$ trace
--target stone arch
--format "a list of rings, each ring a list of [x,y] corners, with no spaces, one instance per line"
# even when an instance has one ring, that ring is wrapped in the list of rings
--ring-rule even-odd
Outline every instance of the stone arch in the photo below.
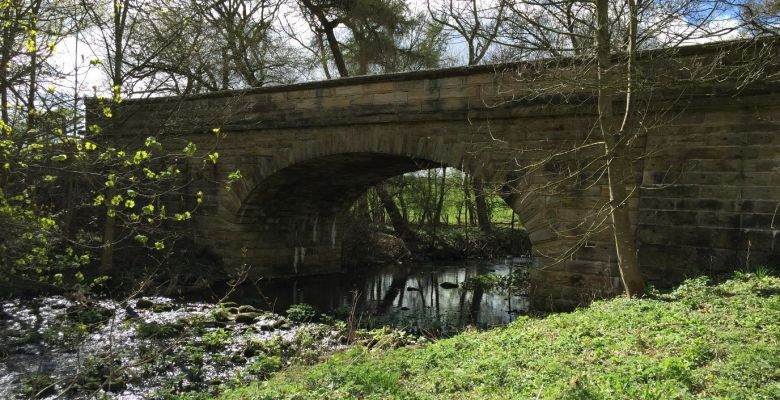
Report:
[[[480,150],[478,146],[466,143],[445,143],[443,136],[419,136],[402,133],[347,132],[336,134],[331,133],[326,137],[313,140],[293,141],[289,146],[279,149],[273,157],[257,157],[251,161],[250,166],[241,165],[243,180],[232,192],[230,201],[225,202],[225,216],[233,215],[238,218],[236,222],[241,221],[242,210],[258,188],[262,186],[265,180],[286,169],[318,159],[330,159],[346,154],[373,154],[381,156],[393,156],[435,165],[445,165],[457,168],[490,182],[503,182],[503,175],[500,169],[493,168],[487,149]]]
[[[243,180],[229,192],[231,200],[223,203],[225,216],[230,218],[249,252],[243,257],[255,260],[253,264],[265,264],[262,274],[273,276],[333,272],[332,265],[340,265],[340,239],[335,231],[340,214],[371,186],[392,177],[408,172],[443,165],[457,168],[497,186],[505,183],[507,166],[494,164],[484,144],[445,143],[440,137],[415,136],[408,134],[343,134],[336,137],[331,133],[326,140],[295,141],[272,157],[260,157],[242,166]],[[500,193],[528,229],[534,248],[549,250],[558,240],[547,219],[545,197]]]

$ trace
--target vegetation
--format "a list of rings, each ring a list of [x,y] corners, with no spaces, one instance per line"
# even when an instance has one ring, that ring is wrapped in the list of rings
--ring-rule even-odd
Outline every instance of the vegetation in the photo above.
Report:
[[[712,286],[704,277],[689,280],[670,293],[652,295],[639,299],[620,298],[597,302],[587,309],[540,318],[522,317],[506,327],[483,332],[472,331],[422,347],[413,346],[392,350],[373,350],[363,347],[354,347],[312,367],[293,367],[266,381],[224,394],[223,399],[392,398],[556,398],[579,399],[615,398],[647,399],[730,398],[773,399],[780,393],[780,278],[759,273],[753,274],[738,273],[731,280]]]
[[[619,74],[585,84],[597,92],[602,105],[622,97],[627,108],[621,114],[601,107],[597,124],[607,145],[596,172],[574,168],[562,184],[574,179],[582,183],[582,173],[603,176],[604,168],[614,168],[610,176],[619,178],[626,170],[625,145],[639,140],[618,140],[611,136],[632,137],[644,134],[631,91],[640,90],[631,62],[637,49],[675,47],[693,41],[716,40],[736,36],[754,37],[778,34],[778,1],[740,1],[729,5],[703,0],[686,0],[675,4],[627,1],[617,3],[489,0],[480,3],[448,0],[427,0],[425,10],[414,10],[409,2],[398,0],[241,0],[225,2],[168,0],[156,1],[90,1],[12,0],[0,2],[0,222],[7,228],[0,232],[0,278],[5,287],[23,287],[17,282],[71,288],[75,283],[87,291],[128,270],[114,264],[136,260],[144,276],[166,270],[172,287],[187,270],[176,265],[187,251],[175,252],[181,229],[206,200],[201,192],[180,196],[188,176],[184,167],[203,169],[219,161],[217,148],[200,149],[159,127],[148,127],[150,134],[133,147],[112,143],[102,132],[123,121],[117,106],[126,99],[173,94],[183,95],[328,78],[517,59],[536,60],[547,57],[581,56],[586,78],[594,66],[602,72],[610,68],[609,54],[619,54]],[[493,223],[512,223],[513,215],[478,177],[461,174],[451,168],[410,175],[376,186],[368,196],[382,207],[362,207],[370,201],[361,200],[355,209],[376,214],[370,221],[391,224],[397,235],[411,243],[415,237],[405,225],[468,225],[487,232]],[[615,237],[630,238],[620,185],[613,185],[613,199],[603,210],[623,232]],[[630,239],[617,243],[623,269],[638,277]],[[94,96],[89,108],[98,122],[86,127],[84,95]],[[240,170],[216,179],[229,183],[241,179]],[[224,139],[219,122],[202,128]],[[453,54],[455,42],[465,44],[468,55]],[[81,44],[77,49],[66,49],[66,43]],[[718,24],[725,15],[734,23]],[[641,281],[626,286],[641,289]]]
[[[191,186],[191,176],[206,173],[219,161],[218,147],[226,138],[219,120],[200,128],[213,135],[215,147],[202,148],[171,133],[167,122],[148,131],[136,144],[115,143],[104,132],[123,122],[119,106],[124,100],[172,94],[181,96],[318,79],[510,60],[575,59],[569,78],[581,92],[565,92],[570,83],[560,77],[550,85],[535,71],[523,75],[532,90],[520,101],[553,95],[572,102],[587,87],[598,106],[594,120],[582,124],[582,137],[597,137],[514,172],[520,177],[536,167],[557,178],[548,190],[608,179],[610,200],[576,222],[585,231],[565,232],[577,246],[611,226],[627,295],[639,295],[644,291],[628,210],[628,197],[634,191],[632,157],[652,124],[636,93],[656,89],[635,70],[638,50],[665,48],[672,54],[683,44],[732,38],[777,36],[780,31],[780,3],[776,0],[639,2],[523,0],[429,0],[421,12],[402,0],[97,0],[1,0],[0,11],[0,293],[18,294],[29,289],[63,292],[74,302],[63,323],[46,334],[23,335],[8,343],[76,341],[113,323],[117,312],[95,306],[95,291],[127,300],[148,288],[173,293],[226,275],[190,237],[186,228],[211,196]],[[716,288],[694,279],[672,294],[599,303],[589,310],[541,319],[524,318],[507,328],[483,333],[472,332],[422,348],[391,349],[395,345],[353,349],[311,369],[293,368],[264,384],[237,391],[227,396],[374,397],[615,397],[772,397],[778,392],[777,278],[743,275]],[[522,180],[487,185],[481,178],[432,161],[423,170],[390,179],[371,188],[352,208],[352,218],[375,232],[357,231],[357,247],[374,246],[378,233],[403,239],[390,262],[417,252],[446,257],[490,256],[506,249],[517,254],[530,250],[520,221],[500,196],[524,191]],[[209,313],[210,332],[201,334],[178,359],[190,375],[178,383],[201,377],[204,353],[225,350],[238,335],[224,326],[255,323],[259,316],[251,307],[226,306]],[[301,350],[262,347],[250,362],[249,375],[264,379],[294,359],[312,361],[314,334],[303,333],[294,337]],[[109,351],[89,357],[89,379],[78,384],[90,390],[123,390],[122,355]],[[128,322],[142,341],[171,340],[191,330],[182,323]],[[723,74],[706,66],[690,69],[689,82],[717,81],[732,73],[746,85],[757,76],[752,66],[738,65]],[[462,284],[470,289],[519,288],[526,277],[483,276]],[[23,380],[25,396],[48,395],[54,382],[48,377],[35,375]],[[287,310],[291,321],[312,321],[318,312],[300,303]],[[152,364],[159,348],[151,345],[140,364],[152,365],[148,374],[162,375],[166,366]],[[238,170],[210,179],[228,188],[243,177]],[[379,332],[364,343],[401,343]],[[147,304],[159,314],[172,312],[172,304]],[[174,398],[178,389],[171,388],[160,396]],[[278,321],[270,330],[290,326]],[[3,343],[0,355],[11,354]]]
[[[300,304],[295,304],[289,307],[286,312],[288,318],[295,322],[309,322],[316,318],[318,314],[317,310],[312,306],[308,304],[304,303],[298,303]]]
[[[491,224],[522,227],[511,209],[501,197],[497,195],[494,189],[488,189],[484,195],[479,195],[473,190],[474,178],[455,168],[436,168],[406,174],[385,182],[386,189],[393,198],[403,218],[407,223],[418,226],[436,227],[440,225],[479,226],[476,207],[478,200],[484,201],[486,216]],[[367,210],[354,210],[370,215],[373,223],[387,223],[388,221],[376,190],[372,189],[367,194]]]

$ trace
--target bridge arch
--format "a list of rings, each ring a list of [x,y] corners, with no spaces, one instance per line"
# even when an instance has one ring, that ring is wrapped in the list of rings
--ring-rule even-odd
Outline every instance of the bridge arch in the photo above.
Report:
[[[441,166],[456,168],[481,179],[489,186],[500,189],[505,183],[510,166],[492,161],[491,156],[502,143],[447,143],[442,140],[443,135],[425,136],[381,133],[373,134],[369,131],[338,135],[335,139],[332,133],[321,140],[298,140],[270,157],[242,157],[242,181],[227,193],[231,201],[221,201],[222,213],[233,225],[230,230],[241,233],[233,237],[240,238],[229,247],[240,246],[243,251],[226,250],[225,255],[229,265],[250,264],[262,275],[283,276],[333,272],[341,268],[341,219],[350,206],[369,188],[392,177],[409,172]],[[519,196],[509,191],[498,191],[528,228],[533,247],[542,250],[561,246],[547,219],[544,197]],[[241,254],[242,260],[229,260],[234,254]]]

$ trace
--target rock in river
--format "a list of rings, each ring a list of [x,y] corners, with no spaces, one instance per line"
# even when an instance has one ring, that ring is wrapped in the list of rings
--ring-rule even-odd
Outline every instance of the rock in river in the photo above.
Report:
[[[451,282],[442,282],[440,285],[441,288],[448,289],[454,289],[459,287],[459,285],[455,283]]]

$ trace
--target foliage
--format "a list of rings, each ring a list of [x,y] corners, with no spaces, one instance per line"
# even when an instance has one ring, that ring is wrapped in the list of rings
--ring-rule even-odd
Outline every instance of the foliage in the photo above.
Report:
[[[369,349],[385,350],[399,348],[413,345],[417,345],[426,343],[426,339],[422,337],[417,337],[405,331],[393,329],[385,327],[370,330],[360,329],[356,331],[354,343],[358,345],[363,346]]]
[[[299,2],[302,15],[313,32],[318,49],[308,48],[319,57],[326,76],[331,77],[329,61],[333,61],[340,77],[423,69],[441,65],[445,58],[444,53],[446,42],[441,25],[429,22],[425,13],[413,14],[404,0],[356,0],[347,2],[330,0],[302,0]],[[336,34],[336,27],[343,28],[346,34],[342,40]],[[329,51],[324,50],[327,42]]]
[[[230,342],[231,336],[231,332],[224,329],[218,329],[214,331],[207,333],[202,336],[202,341],[203,345],[207,350],[212,351],[217,351],[225,348],[226,345]]]
[[[0,232],[0,282],[21,279],[53,285],[61,285],[66,282],[83,281],[84,279],[81,269],[89,264],[91,260],[89,253],[85,251],[76,251],[61,238],[59,225],[56,220],[57,216],[40,208],[33,200],[29,190],[23,190],[18,194],[9,197],[0,187],[0,226],[4,227]]]
[[[450,226],[451,227],[439,227],[435,230],[428,228],[424,228],[416,230],[420,243],[420,248],[433,259],[489,258],[501,256],[508,254],[526,254],[531,249],[526,230],[520,229],[514,231],[510,228],[497,226],[489,232],[483,232],[475,227],[462,228]]]
[[[308,304],[304,303],[299,303],[291,306],[287,309],[286,313],[289,319],[295,322],[309,322],[316,318],[318,314],[317,310],[312,306]]]
[[[478,288],[485,290],[490,290],[498,287],[501,282],[502,278],[501,276],[495,273],[488,273],[470,277],[460,284],[461,288],[467,290],[473,290]]]
[[[335,355],[324,363],[311,367],[296,367],[285,371],[265,383],[254,384],[225,394],[224,399],[317,398],[621,398],[643,399],[710,398],[775,398],[780,388],[780,278],[743,274],[717,286],[709,286],[706,279],[691,279],[671,293],[651,298],[634,299],[618,298],[594,303],[591,307],[568,314],[558,314],[536,319],[523,317],[506,327],[483,332],[469,332],[420,348],[403,348],[385,351],[369,351],[359,346]]]
[[[77,290],[90,289],[106,281],[113,264],[113,251],[126,249],[137,254],[154,254],[149,259],[161,264],[170,253],[177,235],[171,226],[187,222],[204,199],[200,192],[182,202],[171,201],[171,195],[184,184],[181,166],[192,160],[217,162],[218,155],[208,149],[198,149],[191,143],[164,142],[156,136],[161,132],[153,126],[140,147],[118,143],[105,134],[121,117],[118,107],[125,98],[136,96],[131,87],[138,82],[127,82],[138,70],[130,61],[138,54],[113,47],[126,45],[137,49],[143,14],[139,3],[124,1],[102,3],[22,0],[0,3],[3,25],[0,34],[0,165],[0,223],[5,227],[0,233],[0,280],[12,287],[23,281],[69,288],[78,285]],[[92,117],[89,126],[85,126],[85,113],[73,88],[69,88],[71,76],[60,73],[62,60],[54,56],[58,43],[73,34],[80,35],[88,19],[100,33],[92,39],[102,38],[107,46],[101,54],[99,43],[94,43],[96,56],[108,58],[89,60],[90,65],[106,69],[111,85],[98,91],[108,96],[98,96],[86,106]],[[98,283],[87,278],[98,259],[103,270]]]
[[[29,398],[38,398],[50,396],[56,392],[55,388],[56,380],[48,375],[34,375],[23,379],[23,387],[22,391],[25,396]]]
[[[248,372],[262,379],[269,377],[273,373],[281,369],[282,365],[280,356],[276,355],[267,356],[265,355],[261,355],[255,359],[255,361],[248,367]]]
[[[136,332],[139,338],[150,339],[159,339],[175,337],[181,333],[183,327],[179,324],[173,323],[167,324],[155,322],[139,322],[136,327]]]
[[[67,317],[69,321],[88,325],[86,326],[101,324],[109,320],[114,314],[113,310],[97,306],[89,307],[75,306],[68,309]]]
[[[476,225],[475,196],[473,189],[473,177],[455,168],[448,168],[442,182],[442,174],[441,169],[437,168],[405,174],[401,177],[388,180],[389,191],[393,193],[396,202],[407,220],[418,225],[431,223],[430,219],[436,206],[440,192],[444,191],[443,203],[439,222],[445,225],[449,224],[460,225]],[[519,227],[521,225],[513,216],[513,212],[502,198],[497,195],[494,190],[488,190],[485,199],[490,219],[493,223],[510,224],[514,218],[516,223]]]

